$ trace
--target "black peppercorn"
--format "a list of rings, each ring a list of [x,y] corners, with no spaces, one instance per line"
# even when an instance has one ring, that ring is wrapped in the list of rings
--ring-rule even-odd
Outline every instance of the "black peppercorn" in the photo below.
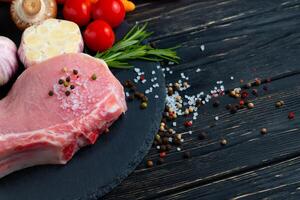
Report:
[[[68,91],[65,91],[65,95],[68,96],[70,95],[70,91],[66,90]]]
[[[53,91],[49,91],[48,94],[49,96],[53,96],[54,95]]]
[[[65,82],[61,79],[60,78],[58,82],[60,85],[64,83]]]
[[[75,87],[76,86],[72,85],[71,84],[70,89],[74,90],[72,89],[75,89]]]
[[[78,73],[78,70],[75,70],[74,68],[73,73],[75,75],[79,74]]]
[[[70,82],[71,80],[70,76],[66,77],[66,82]]]

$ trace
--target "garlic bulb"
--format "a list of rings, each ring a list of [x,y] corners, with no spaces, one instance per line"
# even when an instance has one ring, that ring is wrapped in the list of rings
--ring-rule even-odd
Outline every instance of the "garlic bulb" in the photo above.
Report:
[[[13,76],[16,71],[18,67],[17,52],[17,48],[14,42],[10,40],[10,39],[3,36],[0,36],[0,82],[0,86],[1,86],[7,83],[12,76]]]

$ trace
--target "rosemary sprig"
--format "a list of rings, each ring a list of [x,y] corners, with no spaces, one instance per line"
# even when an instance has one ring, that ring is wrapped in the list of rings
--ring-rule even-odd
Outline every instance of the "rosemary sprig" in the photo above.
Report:
[[[181,59],[177,55],[175,49],[179,47],[177,47],[162,49],[157,49],[152,47],[148,44],[144,44],[145,40],[149,38],[153,33],[146,31],[147,23],[142,26],[136,25],[127,33],[123,39],[118,42],[111,48],[104,52],[98,52],[95,57],[105,60],[109,67],[116,68],[130,68],[133,66],[128,63],[128,61],[133,60],[137,60],[137,59],[141,60],[156,61],[168,60],[177,63]]]

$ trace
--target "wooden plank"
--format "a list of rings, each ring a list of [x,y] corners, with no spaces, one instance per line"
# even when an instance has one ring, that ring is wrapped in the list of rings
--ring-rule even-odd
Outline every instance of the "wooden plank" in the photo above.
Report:
[[[263,2],[258,0],[249,2],[243,1],[214,1],[210,4],[206,1],[189,1],[192,10],[176,7],[185,3],[181,1],[162,3],[159,8],[157,3],[146,3],[142,6],[145,10],[152,7],[150,14],[161,13],[161,9],[169,10],[176,9],[177,18],[163,16],[163,20],[154,17],[149,21],[151,29],[156,31],[154,38],[155,45],[162,47],[176,46],[179,42],[182,46],[178,51],[183,60],[180,65],[172,66],[173,74],[166,74],[166,82],[173,82],[179,79],[182,72],[189,76],[192,86],[187,93],[209,92],[217,80],[223,80],[226,88],[239,87],[241,78],[246,82],[257,77],[263,78],[287,76],[270,84],[268,93],[260,89],[261,96],[255,100],[256,108],[250,111],[244,110],[235,115],[231,115],[222,107],[214,110],[211,106],[204,106],[199,112],[200,116],[192,128],[194,134],[190,136],[186,135],[183,149],[191,152],[193,158],[188,161],[182,161],[182,153],[173,150],[167,157],[167,161],[164,165],[150,169],[146,169],[143,162],[134,173],[109,195],[104,199],[139,199],[155,197],[190,188],[219,179],[263,166],[267,163],[275,163],[297,153],[299,146],[297,139],[299,132],[299,118],[291,122],[287,120],[287,112],[292,110],[299,114],[299,107],[296,102],[300,102],[299,66],[298,61],[300,50],[299,1],[281,1]],[[174,27],[174,23],[185,25],[179,18],[189,15],[194,24],[187,24],[193,28],[181,31],[180,26]],[[279,111],[274,108],[275,100],[283,99],[288,102],[286,107]],[[210,139],[205,141],[196,140],[197,136],[203,129],[210,134]],[[180,125],[176,127],[177,132],[187,133],[182,124],[186,118],[179,118],[176,122]],[[212,9],[208,13],[209,19],[202,15],[197,16],[206,5],[210,5]],[[270,135],[263,137],[259,134],[259,129],[266,125],[270,130]],[[220,137],[226,137],[229,141],[229,145],[222,149],[219,144]],[[213,17],[219,17],[215,23],[208,25],[194,20],[204,19],[207,23]],[[158,158],[157,152],[153,147],[146,159]],[[221,99],[223,104],[230,103],[232,99],[226,97]],[[221,120],[216,123],[213,119],[217,114]],[[195,73],[197,68],[202,68],[202,73]],[[220,6],[218,12],[214,13],[215,6]],[[206,48],[204,52],[200,47],[203,43]],[[252,10],[254,14],[248,13],[244,14],[248,10]],[[172,34],[166,36],[168,28]],[[203,2],[203,6],[194,6]],[[150,13],[140,12],[145,16]],[[232,82],[229,77],[236,77]],[[137,20],[144,16],[136,16]],[[160,26],[164,29],[159,32]],[[271,100],[267,97],[271,95]],[[172,7],[173,3],[177,5]]]
[[[120,197],[127,199],[135,198],[142,199],[145,197],[156,197],[176,191],[192,187],[234,174],[247,171],[253,168],[258,168],[266,163],[270,164],[289,157],[290,155],[299,154],[300,145],[297,139],[300,132],[299,118],[290,122],[287,118],[287,112],[292,110],[299,114],[300,109],[296,102],[300,102],[300,86],[290,87],[290,91],[286,91],[287,86],[298,81],[300,76],[292,76],[287,80],[283,79],[272,83],[275,91],[257,98],[254,102],[257,106],[252,110],[245,110],[234,115],[230,115],[223,109],[214,112],[221,118],[220,123],[213,127],[206,126],[212,122],[213,118],[202,115],[196,127],[193,127],[194,134],[183,138],[189,141],[183,144],[182,149],[190,151],[193,157],[189,160],[182,160],[182,152],[173,151],[167,156],[165,164],[151,169],[146,169],[143,164],[132,175],[110,194],[105,199],[114,199]],[[204,141],[197,140],[197,134],[202,130],[208,131],[211,139]],[[274,108],[274,102],[282,98],[286,103],[286,107],[279,110]],[[220,136],[228,139],[229,143],[225,148],[220,146],[219,141]],[[266,126],[269,130],[269,135],[265,136],[260,136],[259,129]],[[151,158],[151,153],[146,159]],[[272,98],[267,97],[271,94]]]
[[[266,166],[259,169],[251,170],[251,171],[207,184],[184,191],[159,198],[160,199],[168,200],[179,199],[192,200],[196,198],[207,199],[213,200],[214,199],[230,199],[235,200],[258,199],[284,199],[288,197],[288,199],[298,199],[300,192],[300,173],[299,169],[300,163],[300,158],[298,155],[297,157],[281,162],[275,164],[270,166]]]
[[[262,26],[272,23],[281,18],[285,18],[287,23],[288,19],[293,19],[297,16],[299,17],[299,13],[292,12],[299,7],[300,1],[298,0],[275,0],[271,1],[257,0],[253,1],[241,0],[203,0],[169,1],[144,1],[138,6],[137,11],[128,15],[128,21],[135,23],[136,21],[141,23],[145,22],[149,22],[149,28],[154,31],[154,38],[165,38],[176,34],[187,33],[198,30],[205,30],[214,27],[227,26],[233,24],[239,24],[240,27],[248,27],[256,24]]]

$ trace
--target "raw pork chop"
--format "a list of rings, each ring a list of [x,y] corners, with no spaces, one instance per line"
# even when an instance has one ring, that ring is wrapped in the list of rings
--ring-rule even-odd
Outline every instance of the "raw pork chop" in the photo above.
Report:
[[[72,158],[75,152],[84,146],[95,143],[99,135],[105,130],[127,109],[125,99],[123,88],[119,81],[115,78],[108,68],[105,62],[87,55],[86,54],[66,54],[51,59],[31,67],[21,74],[6,97],[0,101],[0,178],[14,171],[31,166],[45,164],[64,164]]]

